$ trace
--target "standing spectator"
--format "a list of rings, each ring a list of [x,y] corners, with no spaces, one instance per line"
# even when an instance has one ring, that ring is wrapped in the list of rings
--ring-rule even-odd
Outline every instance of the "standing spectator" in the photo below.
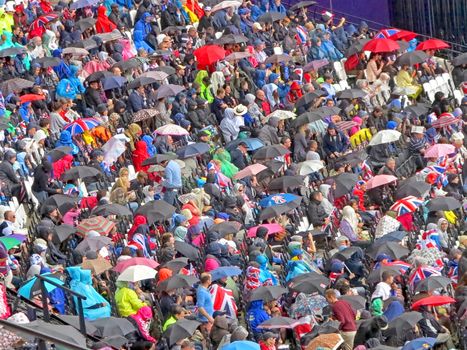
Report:
[[[352,350],[357,329],[356,322],[355,323],[356,314],[351,305],[346,301],[337,299],[337,291],[333,289],[327,290],[325,295],[328,302],[331,306],[332,310],[332,317],[340,322],[339,329],[340,333],[344,340],[344,348],[347,350]]]

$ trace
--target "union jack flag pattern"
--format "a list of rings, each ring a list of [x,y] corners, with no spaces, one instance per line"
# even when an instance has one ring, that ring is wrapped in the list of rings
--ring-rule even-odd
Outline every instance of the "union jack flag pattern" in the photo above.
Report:
[[[387,29],[383,29],[376,34],[375,37],[376,38],[378,38],[383,39],[388,38],[393,35],[399,32],[401,30],[394,28],[391,28]]]
[[[237,307],[233,295],[232,291],[221,286],[217,284],[212,284],[209,289],[213,303],[213,307],[214,311],[219,311],[226,312],[228,316],[232,318],[236,318],[237,314]]]
[[[416,287],[419,282],[431,276],[441,276],[441,273],[438,268],[430,267],[426,266],[422,266],[411,272],[410,276],[409,277],[409,286],[413,292],[413,289],[414,291]]]

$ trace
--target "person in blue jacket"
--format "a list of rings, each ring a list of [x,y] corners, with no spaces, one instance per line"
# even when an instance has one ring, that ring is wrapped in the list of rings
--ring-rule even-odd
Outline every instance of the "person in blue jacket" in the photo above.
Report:
[[[258,340],[263,331],[257,328],[260,324],[269,319],[270,319],[270,315],[264,310],[263,305],[263,300],[256,300],[251,302],[249,308],[247,312],[247,320],[253,333],[254,337]]]
[[[331,123],[328,126],[327,131],[323,138],[323,148],[326,156],[333,158],[337,157],[340,154],[344,152],[348,149],[349,145],[349,141],[347,137],[341,132],[337,128],[335,124]]]
[[[68,146],[72,148],[72,152],[71,150],[72,155],[77,155],[79,152],[79,148],[73,142],[72,137],[69,131],[65,130],[63,130],[60,134],[60,139],[56,142],[55,146],[56,148],[62,146]]]
[[[287,11],[283,4],[282,5],[281,0],[272,0],[270,6],[270,11],[273,12],[278,12],[285,15]]]
[[[140,30],[134,30],[133,35],[133,39],[135,46],[135,47],[137,50],[144,49],[149,53],[147,54],[151,54],[154,52],[153,48],[152,48],[148,45],[144,39],[144,36],[142,31]]]
[[[141,18],[135,23],[134,30],[135,31],[141,31],[143,37],[143,41],[147,36],[147,35],[153,31],[153,30],[152,26],[150,22],[152,17],[150,13],[146,12],[141,16]]]

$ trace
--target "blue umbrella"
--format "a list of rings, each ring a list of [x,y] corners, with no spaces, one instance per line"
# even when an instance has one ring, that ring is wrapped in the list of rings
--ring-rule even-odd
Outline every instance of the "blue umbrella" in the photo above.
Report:
[[[211,271],[211,275],[212,281],[215,281],[224,278],[228,277],[237,276],[241,274],[242,270],[239,268],[235,266],[223,266]]]
[[[260,350],[260,345],[257,343],[250,341],[244,340],[242,341],[235,341],[227,345],[222,347],[222,350]]]
[[[264,208],[267,207],[283,204],[286,204],[294,201],[301,200],[301,197],[292,194],[286,193],[281,193],[277,194],[274,194],[264,198],[259,202],[260,206]]]
[[[394,231],[387,234],[382,237],[377,239],[375,242],[376,243],[380,244],[386,242],[399,242],[407,236],[407,232],[403,231]]]
[[[74,2],[70,5],[70,9],[72,10],[75,10],[86,7],[95,5],[100,1],[96,0],[79,0]]]
[[[127,80],[126,78],[118,76],[108,76],[110,77],[105,77],[102,81],[102,86],[104,91],[115,89],[123,87]]]
[[[27,299],[31,299],[37,295],[41,294],[41,286],[40,281],[37,277],[33,277],[24,283],[18,290],[18,294],[23,297]],[[47,273],[41,275],[60,285],[64,285],[64,282],[57,278],[55,274]],[[45,281],[45,287],[48,293],[50,292],[57,288],[57,287]]]
[[[428,349],[433,348],[436,342],[436,338],[426,337],[424,338],[419,338],[411,341],[406,344],[402,349],[403,350],[424,350]]]

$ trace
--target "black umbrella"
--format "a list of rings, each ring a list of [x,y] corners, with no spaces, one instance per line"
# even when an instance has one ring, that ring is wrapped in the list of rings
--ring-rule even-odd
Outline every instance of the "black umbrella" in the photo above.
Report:
[[[351,100],[359,98],[364,98],[367,94],[366,92],[360,89],[354,88],[352,89],[347,89],[342,91],[337,94],[337,97],[340,99],[347,99]]]
[[[269,146],[266,146],[259,149],[254,153],[253,158],[254,160],[271,159],[278,157],[283,156],[290,153],[290,151],[281,145],[273,145]]]
[[[399,242],[403,240],[407,235],[407,232],[403,231],[393,231],[375,240],[374,245],[378,245],[382,244],[386,242]]]
[[[61,159],[65,156],[71,154],[72,148],[68,146],[60,146],[48,152],[46,155],[47,158],[50,158],[51,162],[53,162],[57,161]]]
[[[51,206],[58,208],[58,209],[63,216],[70,210],[74,208],[78,202],[78,198],[66,195],[60,194],[55,194],[55,195],[48,197],[41,207],[41,213],[45,215]]]
[[[85,39],[78,42],[73,43],[67,46],[69,47],[84,48],[82,49],[88,50],[88,51],[98,47],[99,46],[94,39]]]
[[[396,260],[398,260],[404,256],[406,256],[410,253],[409,249],[402,246],[396,242],[383,242],[385,243],[374,245],[367,250],[367,254],[371,257],[375,259],[379,254],[385,254]]]
[[[276,54],[269,56],[264,62],[264,64],[270,64],[277,63],[275,64],[281,63],[285,63],[290,61],[291,59],[292,61],[292,57],[286,54]]]
[[[287,191],[287,189],[293,189],[304,185],[304,177],[302,176],[297,175],[295,176],[283,176],[272,180],[269,185],[268,188],[270,190]]]
[[[237,222],[233,221],[232,222],[226,221],[227,222],[222,222],[218,224],[213,225],[209,230],[210,232],[214,232],[218,233],[221,237],[223,237],[229,234],[235,234],[240,230],[241,226],[241,224]]]
[[[345,249],[334,254],[331,259],[332,260],[336,259],[344,262],[349,259],[356,253],[361,252],[361,248],[353,246],[354,247],[349,247]]]
[[[267,12],[259,17],[257,21],[261,23],[270,23],[284,19],[286,16],[287,15],[277,12]]]
[[[396,200],[404,198],[410,196],[420,197],[424,197],[428,192],[430,190],[431,186],[424,181],[419,181],[413,178],[401,182],[398,186],[398,188],[395,193],[395,198]]]
[[[57,57],[41,57],[43,58],[38,58],[33,61],[33,63],[39,64],[42,68],[46,68],[58,66],[61,62],[61,60]]]
[[[80,325],[79,316],[69,315],[57,315],[57,319],[58,318],[65,323],[75,328],[76,329],[80,330]],[[93,335],[94,334],[98,331],[96,327],[89,321],[85,320],[86,329],[86,333],[89,335]]]
[[[214,41],[214,43],[219,45],[230,44],[237,44],[246,43],[250,40],[248,38],[243,35],[239,35],[229,34],[223,36],[217,40]]]
[[[76,227],[70,225],[64,224],[58,226],[54,226],[54,230],[60,242],[60,243],[64,241],[73,234],[77,231]]]
[[[162,200],[155,201],[151,201],[142,206],[137,210],[135,214],[139,214],[145,216],[147,219],[149,224],[152,224],[159,221],[159,222],[164,221],[172,217],[175,212],[176,208],[173,206]]]
[[[367,279],[368,283],[376,284],[382,281],[382,276],[383,272],[389,272],[395,276],[396,275],[400,275],[401,273],[400,269],[398,267],[394,266],[386,266],[384,265],[380,267],[380,268],[372,270]]]
[[[179,253],[192,261],[196,261],[200,258],[200,253],[198,249],[188,243],[184,242],[176,241],[174,245],[175,250]]]
[[[418,283],[415,289],[416,292],[430,292],[437,289],[444,288],[445,288],[452,283],[451,279],[448,278],[443,276],[429,276],[429,277],[423,280]]]
[[[399,41],[395,41],[399,44],[399,50],[398,48],[397,52],[402,53],[406,51],[407,51],[408,47],[409,47],[409,43],[403,40],[397,40]]]
[[[170,153],[158,154],[151,158],[149,158],[143,161],[142,165],[144,166],[149,165],[159,164],[165,161],[170,160],[177,159],[177,155],[169,152]]]
[[[151,84],[158,83],[158,80],[148,77],[138,77],[129,83],[127,86],[128,89],[136,89],[142,86],[150,85]]]
[[[360,52],[363,50],[363,46],[371,40],[369,39],[359,39],[348,48],[345,54],[347,58],[348,57],[351,56]]]
[[[277,174],[282,167],[283,167],[285,163],[281,161],[273,159],[274,160],[271,160],[263,162],[263,165],[267,166],[268,168],[259,173],[258,175],[264,173],[262,172],[267,172],[272,171],[272,175]]]
[[[100,318],[95,320],[90,323],[97,328],[96,336],[103,337],[118,335],[126,336],[126,335],[135,331],[136,329],[134,325],[126,318],[109,317]]]
[[[431,212],[436,211],[442,211],[455,210],[461,207],[461,202],[456,199],[452,197],[438,197],[430,200],[426,206]]]
[[[102,42],[106,43],[107,42],[121,39],[123,36],[120,31],[116,30],[113,30],[115,31],[104,33],[99,33],[92,37],[95,38],[99,38]]]
[[[181,274],[176,274],[165,280],[159,283],[158,287],[157,285],[157,290],[163,291],[176,290],[174,289],[185,288],[190,288],[195,284],[199,282],[199,279],[193,276],[189,276]]]
[[[96,81],[100,81],[107,77],[110,77],[115,75],[108,71],[99,71],[91,74],[85,79],[85,82],[89,82],[88,83]]]
[[[357,295],[344,295],[340,297],[339,296],[339,300],[343,300],[348,302],[355,311],[362,310],[360,309],[365,309],[366,305],[366,300],[364,297]]]
[[[401,66],[406,65],[411,66],[425,62],[428,58],[429,57],[424,51],[420,51],[416,51],[408,52],[403,54],[396,59],[395,64],[396,65]]]
[[[116,63],[112,66],[112,68],[116,67],[121,69],[123,71],[128,71],[128,70],[137,68],[141,66],[142,66],[142,62],[138,59],[136,58],[132,58],[130,59],[125,61],[121,61]],[[139,78],[143,78],[141,75]],[[148,77],[146,76],[145,76],[146,78]],[[143,84],[146,85],[148,84]]]
[[[174,323],[163,333],[163,337],[167,340],[169,347],[175,344],[179,341],[192,336],[201,323],[197,321],[185,319],[179,319]]]
[[[165,28],[160,32],[164,34],[170,33],[168,32],[174,33],[178,31],[182,31],[186,29],[184,26],[169,26]]]
[[[120,335],[115,335],[113,336],[105,337],[101,339],[102,342],[113,347],[114,348],[119,349],[126,345],[128,345],[129,342],[130,344],[130,340]]]
[[[109,237],[103,236],[99,236],[95,237],[85,237],[78,245],[75,249],[77,251],[83,254],[84,255],[87,251],[92,251],[96,252],[105,247],[109,246],[112,242],[112,241]]]
[[[466,64],[467,64],[467,53],[463,53],[452,60],[452,64],[455,66],[460,66]]]
[[[317,91],[310,92],[304,95],[299,99],[296,101],[295,106],[297,109],[303,106],[313,103],[317,98],[322,96],[326,96],[327,94],[326,92],[319,90],[315,90]]]
[[[349,173],[344,173],[337,175],[334,179],[336,186],[334,193],[334,197],[338,198],[348,194],[354,187],[358,180],[358,176],[357,174]]]
[[[340,108],[336,106],[323,106],[312,111],[318,113],[324,117],[328,117],[330,116],[337,115],[341,112],[341,108]]]
[[[6,57],[15,56],[19,54],[25,53],[26,51],[24,47],[12,47],[8,48],[0,50],[0,57]]]
[[[130,209],[126,206],[114,203],[112,203],[108,204],[100,205],[94,208],[91,213],[94,216],[101,216],[106,217],[110,215],[125,216],[131,216],[133,215]]]
[[[160,71],[165,73],[169,75],[175,74],[176,72],[175,68],[174,68],[170,66],[160,66],[156,68],[155,67],[154,71]]]
[[[77,28],[82,32],[83,32],[88,29],[93,27],[97,21],[97,19],[91,17],[87,17],[80,20],[75,23],[75,28]]]
[[[321,120],[323,117],[322,115],[315,111],[311,111],[313,112],[307,112],[302,114],[296,119],[293,122],[294,127],[299,127],[303,125],[311,123],[315,121]]]
[[[70,169],[65,172],[61,177],[62,181],[66,181],[74,179],[83,179],[93,177],[102,176],[102,173],[100,171],[93,167],[85,166],[78,166]]]
[[[6,96],[15,91],[21,91],[24,89],[30,88],[34,86],[34,82],[20,78],[14,78],[6,81],[1,84],[1,90],[4,96]]]
[[[260,214],[259,219],[261,221],[276,217],[289,212],[295,209],[296,207],[295,208],[290,206],[289,203],[288,204],[284,204],[272,206],[266,208],[262,210]]]
[[[389,323],[388,328],[390,330],[395,330],[396,336],[400,336],[406,332],[414,327],[419,321],[423,319],[423,317],[421,313],[413,311],[409,312],[406,312],[396,318]]]
[[[155,98],[158,99],[175,96],[186,89],[183,86],[171,84],[164,84],[158,88],[155,94]]]
[[[418,104],[416,105],[412,105],[405,108],[404,107],[403,113],[407,115],[412,115],[412,116],[417,118],[428,113],[430,108],[425,106],[425,105]]]
[[[268,302],[280,298],[283,294],[287,293],[287,289],[283,287],[279,286],[260,286],[251,293],[250,297],[250,301],[261,300],[265,301],[263,302]]]
[[[206,143],[193,143],[195,144],[190,144],[181,148],[176,151],[177,156],[181,159],[184,159],[197,156],[209,152],[211,146]]]
[[[317,329],[317,333],[320,334],[325,334],[338,333],[340,325],[340,322],[336,320],[329,320],[319,325],[313,326],[313,331],[316,326]]]
[[[303,8],[315,5],[318,3],[315,1],[300,1],[289,8],[289,10],[294,11]]]
[[[41,320],[36,320],[29,323],[21,324],[22,328],[23,327],[39,333],[40,334],[46,334],[57,339],[73,344],[81,348],[87,348],[86,339],[81,333],[72,326],[47,323]]]
[[[105,77],[101,82],[103,91],[106,91],[114,89],[122,88],[127,81],[128,80],[124,77],[118,76],[107,76],[109,77]]]
[[[183,268],[188,265],[189,261],[189,259],[185,257],[178,257],[180,258],[176,258],[166,263],[166,264],[162,266],[165,267],[171,270],[175,273],[177,273]]]
[[[298,276],[292,279],[288,282],[287,286],[290,290],[307,294],[311,294],[317,292],[321,294],[325,291],[326,287],[330,285],[330,281],[326,276],[313,272],[305,273]]]

